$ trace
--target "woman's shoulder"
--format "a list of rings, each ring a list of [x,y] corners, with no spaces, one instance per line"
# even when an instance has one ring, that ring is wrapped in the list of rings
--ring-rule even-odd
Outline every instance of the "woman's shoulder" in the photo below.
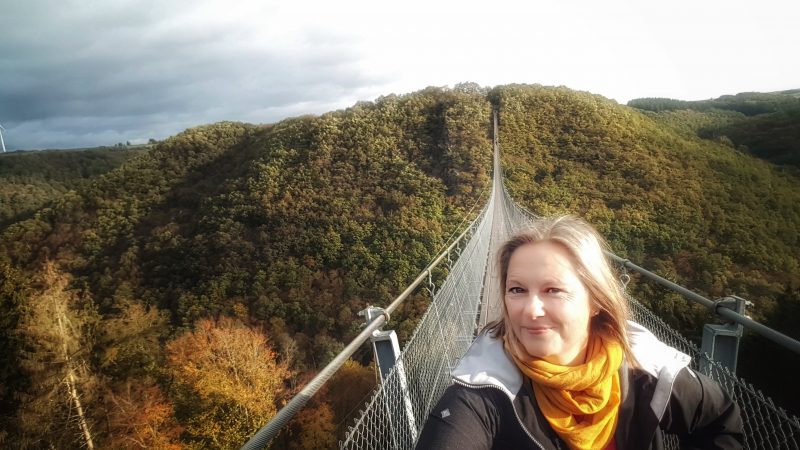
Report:
[[[663,369],[655,374],[651,371],[638,367],[628,367],[627,376],[623,382],[623,399],[627,398],[636,399],[630,401],[637,405],[636,409],[640,415],[645,412],[659,421],[668,413],[668,409],[675,405],[675,399],[686,401],[696,398],[702,398],[701,386],[697,380],[699,374],[695,373],[691,368],[684,366],[679,368]]]
[[[489,332],[483,332],[475,340],[453,370],[452,376],[456,383],[479,389],[493,387],[502,391],[513,401],[523,385],[523,376],[506,352],[501,338],[493,337]]]
[[[714,440],[719,433],[725,440],[730,439],[734,448],[740,448],[735,445],[741,435],[742,423],[738,406],[720,384],[707,376],[688,367],[683,367],[672,376],[669,385],[664,384],[664,379],[653,375],[639,368],[631,368],[628,372],[628,379],[630,386],[628,407],[640,421],[653,417],[666,431],[679,435],[710,435]]]
[[[681,370],[690,364],[691,358],[684,353],[666,344],[657,338],[651,331],[639,324],[629,320],[626,331],[632,354],[636,360],[634,365],[657,378],[668,377],[671,385],[672,380]]]
[[[673,389],[673,398],[683,402],[693,404],[702,401],[709,403],[726,404],[731,402],[729,394],[724,390],[720,384],[704,374],[687,367],[686,369],[681,371],[676,378]]]

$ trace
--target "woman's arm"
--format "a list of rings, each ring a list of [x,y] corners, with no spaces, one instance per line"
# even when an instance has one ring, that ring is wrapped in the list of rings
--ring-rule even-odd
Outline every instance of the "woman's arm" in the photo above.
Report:
[[[697,449],[741,449],[744,441],[743,432],[743,424],[739,407],[716,382],[703,375],[686,368],[679,373],[675,381],[671,398],[664,419],[667,431],[679,435],[681,439],[682,448]]]
[[[496,406],[492,400],[492,391],[496,389],[472,389],[456,384],[449,387],[429,415],[418,440],[415,448],[419,450],[431,449],[476,450],[487,450],[492,448],[494,438],[497,428],[498,419]]]

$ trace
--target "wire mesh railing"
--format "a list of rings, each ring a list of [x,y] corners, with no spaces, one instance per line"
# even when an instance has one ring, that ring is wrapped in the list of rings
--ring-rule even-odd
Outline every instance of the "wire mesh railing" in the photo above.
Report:
[[[472,342],[475,336],[481,301],[484,275],[486,271],[494,211],[494,195],[483,212],[481,221],[475,223],[475,230],[458,258],[453,264],[448,276],[439,288],[434,291],[433,300],[414,333],[403,350],[394,368],[374,394],[356,422],[348,431],[344,442],[340,443],[340,448],[401,449],[412,448],[429,412],[446,388],[451,384],[450,371]]]

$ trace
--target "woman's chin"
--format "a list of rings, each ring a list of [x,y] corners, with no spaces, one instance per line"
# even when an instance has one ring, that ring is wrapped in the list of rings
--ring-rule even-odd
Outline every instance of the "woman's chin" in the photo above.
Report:
[[[523,346],[528,354],[532,357],[541,359],[545,359],[552,354],[548,351],[540,345],[532,345],[523,343]]]

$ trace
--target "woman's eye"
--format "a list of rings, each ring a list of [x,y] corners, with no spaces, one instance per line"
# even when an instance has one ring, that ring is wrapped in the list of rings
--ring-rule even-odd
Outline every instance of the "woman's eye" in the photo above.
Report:
[[[557,288],[552,288],[552,287],[546,289],[546,293],[551,294],[557,294],[563,292],[561,289]]]
[[[524,290],[522,288],[518,287],[513,287],[509,289],[508,292],[512,294],[519,294],[524,292]]]

